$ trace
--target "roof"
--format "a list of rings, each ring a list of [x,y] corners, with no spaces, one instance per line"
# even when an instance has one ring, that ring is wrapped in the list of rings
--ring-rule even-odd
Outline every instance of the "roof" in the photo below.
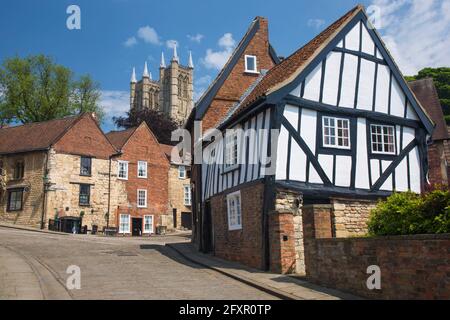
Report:
[[[433,140],[441,140],[448,139],[449,135],[444,117],[443,111],[439,99],[437,91],[432,78],[428,78],[409,82],[409,86],[428,114],[436,125],[432,137]]]
[[[133,127],[128,129],[120,131],[112,131],[106,134],[106,136],[112,144],[117,150],[121,150],[130,137],[131,137],[137,128],[138,127]]]
[[[41,122],[37,122],[13,127],[9,127],[0,129],[0,154],[6,154],[36,151],[47,150],[63,136],[83,115],[77,115],[58,119]]]
[[[247,108],[252,103],[264,96],[273,88],[277,87],[281,83],[289,79],[303,66],[309,62],[311,57],[321,49],[326,41],[336,34],[338,30],[354,17],[359,11],[363,10],[362,6],[358,5],[344,15],[304,46],[285,59],[268,71],[266,75],[240,105],[235,114],[239,113]]]
[[[174,146],[170,145],[162,144],[160,144],[160,146],[163,151],[169,160],[170,160],[171,157],[171,153]]]
[[[252,39],[259,29],[261,17],[256,17],[252,22],[249,28],[244,36],[230,57],[225,65],[215,79],[208,88],[196,104],[195,108],[191,111],[195,114],[195,119],[201,119],[207,110],[217,93],[220,89],[225,81],[228,77],[242,54],[245,50]],[[269,53],[275,63],[279,63],[280,62],[272,46],[269,44]],[[191,115],[188,119],[192,120]]]

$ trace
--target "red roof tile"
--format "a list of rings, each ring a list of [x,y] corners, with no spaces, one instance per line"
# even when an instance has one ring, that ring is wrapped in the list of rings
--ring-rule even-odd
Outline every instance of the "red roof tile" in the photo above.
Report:
[[[295,52],[290,56],[277,65],[270,69],[266,75],[245,100],[242,102],[240,107],[236,110],[235,115],[236,115],[246,109],[249,105],[265,95],[271,89],[280,83],[290,78],[301,67],[305,65],[315,54],[319,53],[322,48],[322,45],[330,39],[335,34],[338,29],[342,27],[356,14],[364,8],[359,4],[331,25],[307,44]]]
[[[133,127],[126,130],[120,131],[112,131],[106,134],[106,136],[113,145],[117,150],[121,150],[130,137],[131,137],[137,128],[138,127]]]
[[[0,154],[7,154],[25,152],[43,150],[50,148],[68,129],[72,127],[75,122],[83,116],[72,116],[65,118],[33,123],[12,127],[4,128],[0,129]]]

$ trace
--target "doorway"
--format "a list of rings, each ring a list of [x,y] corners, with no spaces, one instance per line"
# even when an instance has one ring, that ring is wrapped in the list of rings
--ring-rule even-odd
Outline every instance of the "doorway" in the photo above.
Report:
[[[143,219],[141,218],[132,218],[132,236],[142,236],[142,227]]]
[[[177,227],[177,210],[175,207],[173,210],[173,224],[175,230]]]
[[[211,209],[210,202],[206,200],[204,208],[203,223],[203,231],[202,229],[203,239],[202,252],[207,253],[213,252],[214,250],[213,242],[212,221]]]
[[[182,228],[189,230],[192,230],[192,216],[190,212],[182,212],[181,215],[181,222]]]

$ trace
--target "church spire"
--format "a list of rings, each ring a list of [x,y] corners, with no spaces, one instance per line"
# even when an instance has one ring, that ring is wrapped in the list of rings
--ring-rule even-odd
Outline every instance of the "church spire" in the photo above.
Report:
[[[177,52],[177,44],[175,41],[173,44],[173,56],[172,61],[175,61],[179,62],[179,60]]]
[[[161,57],[160,68],[166,68],[164,53],[163,51],[161,54]]]
[[[189,56],[188,67],[194,69],[194,66],[192,57],[192,53],[193,52],[189,51]]]
[[[133,66],[133,69],[130,82],[132,83],[136,83],[137,82],[135,69]]]
[[[146,60],[145,62],[143,75],[144,79],[145,77],[149,78],[150,76],[148,71],[147,62]]]

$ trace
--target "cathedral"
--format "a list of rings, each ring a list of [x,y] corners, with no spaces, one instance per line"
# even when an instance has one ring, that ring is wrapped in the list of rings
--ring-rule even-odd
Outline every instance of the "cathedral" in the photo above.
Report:
[[[135,67],[133,70],[130,85],[130,110],[136,109],[151,108],[162,111],[176,121],[182,124],[186,121],[193,107],[193,72],[194,68],[191,51],[189,54],[188,66],[181,66],[175,45],[170,65],[166,66],[164,53],[161,54],[161,61],[159,71],[159,80],[153,80],[152,75],[148,70],[146,61],[141,81],[137,81],[136,76]]]

